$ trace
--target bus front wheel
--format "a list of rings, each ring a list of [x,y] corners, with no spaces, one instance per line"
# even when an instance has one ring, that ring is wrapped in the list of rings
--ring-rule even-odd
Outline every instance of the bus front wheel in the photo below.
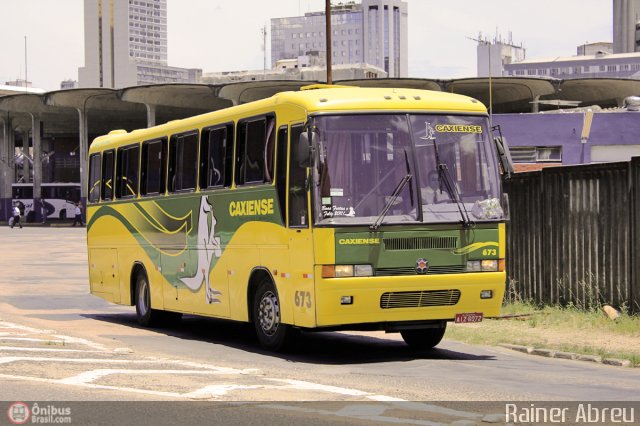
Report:
[[[281,322],[281,313],[279,300],[277,292],[272,282],[268,279],[263,279],[259,284],[254,295],[253,306],[253,321],[257,337],[261,346],[266,349],[274,351],[278,351],[284,347],[290,333],[289,327]]]
[[[403,339],[411,348],[422,350],[431,349],[440,343],[446,331],[446,322],[441,327],[420,329],[415,329],[405,330],[400,332]]]

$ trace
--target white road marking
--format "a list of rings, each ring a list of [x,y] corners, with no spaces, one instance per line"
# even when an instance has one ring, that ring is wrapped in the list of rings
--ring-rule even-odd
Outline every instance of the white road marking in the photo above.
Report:
[[[44,342],[52,344],[63,344],[66,343],[62,340],[58,340],[46,339],[38,338],[16,337],[10,337],[2,336],[0,333],[0,340],[4,341],[8,340],[15,341],[38,342]]]
[[[345,388],[319,384],[315,383],[297,380],[289,379],[283,379],[267,378],[267,380],[285,383],[289,384],[289,386],[284,386],[289,388],[301,390],[316,390],[345,395],[352,396],[362,396],[371,395],[367,392],[354,389]]]
[[[92,383],[79,383],[70,385],[96,389],[116,390],[119,391],[146,394],[150,395],[167,397],[172,398],[184,398],[183,394],[172,392],[157,391],[142,389],[112,386],[91,384]],[[0,378],[19,380],[42,382],[53,384],[64,384],[60,380],[26,376],[11,375],[5,374],[0,374]]]
[[[51,330],[38,329],[30,327],[4,321],[0,319],[0,329],[14,329],[18,330],[25,331],[36,334],[50,334],[55,332]]]
[[[145,374],[151,375],[156,374],[194,375],[226,375],[226,373],[217,371],[187,370],[179,370],[145,369],[99,369],[95,370],[87,371],[78,375],[59,380],[60,383],[69,384],[89,383],[106,376],[116,374],[140,375]]]
[[[226,384],[222,385],[210,385],[187,394],[183,394],[184,397],[192,399],[211,398],[215,398],[224,395],[230,391],[241,389],[255,389],[264,388],[264,386],[254,385],[243,385]]]
[[[68,349],[58,348],[60,349],[52,348],[38,348],[22,347],[18,347],[0,346],[0,352],[6,351],[33,352],[64,352],[69,353],[67,352],[84,353],[102,353],[102,351],[87,350],[75,349]]]
[[[398,398],[382,395],[368,395],[367,398],[368,399],[375,401],[384,402],[405,402],[406,400]]]
[[[60,379],[4,374],[0,374],[0,378],[44,382],[53,384],[136,393],[178,399],[216,399],[236,390],[246,390],[265,389],[319,391],[332,394],[362,398],[377,401],[404,401],[399,399],[383,395],[378,395],[355,389],[333,386],[298,380],[269,378],[260,370],[255,368],[237,369],[181,360],[148,357],[144,359],[118,359],[89,357],[85,358],[75,358],[35,356],[0,356],[0,365],[21,362],[47,363],[51,364],[66,363],[78,365],[87,364],[122,366],[149,366],[158,365],[179,367],[184,369],[169,368],[165,369],[151,368],[144,369],[120,368],[101,368],[89,370],[73,376]],[[233,383],[207,385],[194,391],[183,393],[96,384],[94,382],[104,377],[112,375],[155,375],[153,374],[210,376],[217,375],[243,375],[260,377],[264,380],[279,383],[279,385],[241,385]],[[33,328],[0,320],[0,329],[8,329],[13,331],[7,332],[0,331],[0,340],[8,341],[58,344],[79,344],[91,349],[83,349],[0,346],[0,352],[11,352],[78,353],[85,354],[104,353],[113,354],[104,345],[84,339],[58,334],[53,331]],[[23,337],[34,335],[47,335],[40,337]]]

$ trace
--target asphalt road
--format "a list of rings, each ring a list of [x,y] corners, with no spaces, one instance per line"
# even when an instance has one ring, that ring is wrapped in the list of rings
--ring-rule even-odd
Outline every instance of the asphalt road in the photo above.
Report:
[[[310,333],[301,335],[297,345],[289,352],[280,355],[261,350],[248,325],[197,317],[186,317],[176,326],[150,330],[136,325],[134,308],[110,304],[89,294],[84,228],[16,228],[0,227],[0,401],[164,401],[175,406],[173,413],[200,413],[201,409],[193,410],[190,403],[209,402],[208,409],[217,410],[210,416],[225,415],[229,423],[245,424],[255,417],[263,423],[354,424],[374,423],[427,424],[441,423],[474,424],[504,412],[504,401],[580,401],[640,401],[640,370],[526,355],[501,348],[467,345],[445,339],[435,350],[420,352],[409,349],[396,334],[372,333]],[[5,420],[0,405],[0,425]],[[93,410],[110,409],[99,404]],[[495,401],[469,404],[465,401]]]

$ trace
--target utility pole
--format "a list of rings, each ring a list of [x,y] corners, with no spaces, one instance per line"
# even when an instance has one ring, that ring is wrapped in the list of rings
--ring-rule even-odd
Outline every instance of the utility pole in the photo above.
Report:
[[[266,49],[267,28],[265,23],[265,25],[261,28],[261,31],[263,39],[263,49],[264,59],[263,76],[263,80],[266,79],[267,60]]]
[[[25,92],[29,91],[28,90],[28,82],[27,63],[27,37],[25,34],[24,38],[25,42]]]
[[[327,84],[332,85],[332,48],[331,25],[331,0],[325,0],[325,9],[326,31],[326,76]]]

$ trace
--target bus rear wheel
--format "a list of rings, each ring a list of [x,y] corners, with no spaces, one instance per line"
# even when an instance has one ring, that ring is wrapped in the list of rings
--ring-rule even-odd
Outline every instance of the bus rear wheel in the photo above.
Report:
[[[403,339],[411,348],[422,350],[431,349],[440,343],[446,331],[446,322],[442,326],[434,328],[416,329],[405,330],[400,332]]]
[[[284,348],[290,334],[290,327],[281,322],[281,313],[279,299],[276,289],[271,280],[265,278],[259,283],[254,295],[253,304],[253,320],[258,340],[261,346],[267,350],[278,351]]]
[[[179,321],[182,317],[182,313],[160,311],[151,308],[150,297],[151,292],[148,278],[144,272],[139,272],[136,279],[135,299],[137,320],[140,325],[147,327],[151,327],[161,325],[167,325],[171,323]]]

